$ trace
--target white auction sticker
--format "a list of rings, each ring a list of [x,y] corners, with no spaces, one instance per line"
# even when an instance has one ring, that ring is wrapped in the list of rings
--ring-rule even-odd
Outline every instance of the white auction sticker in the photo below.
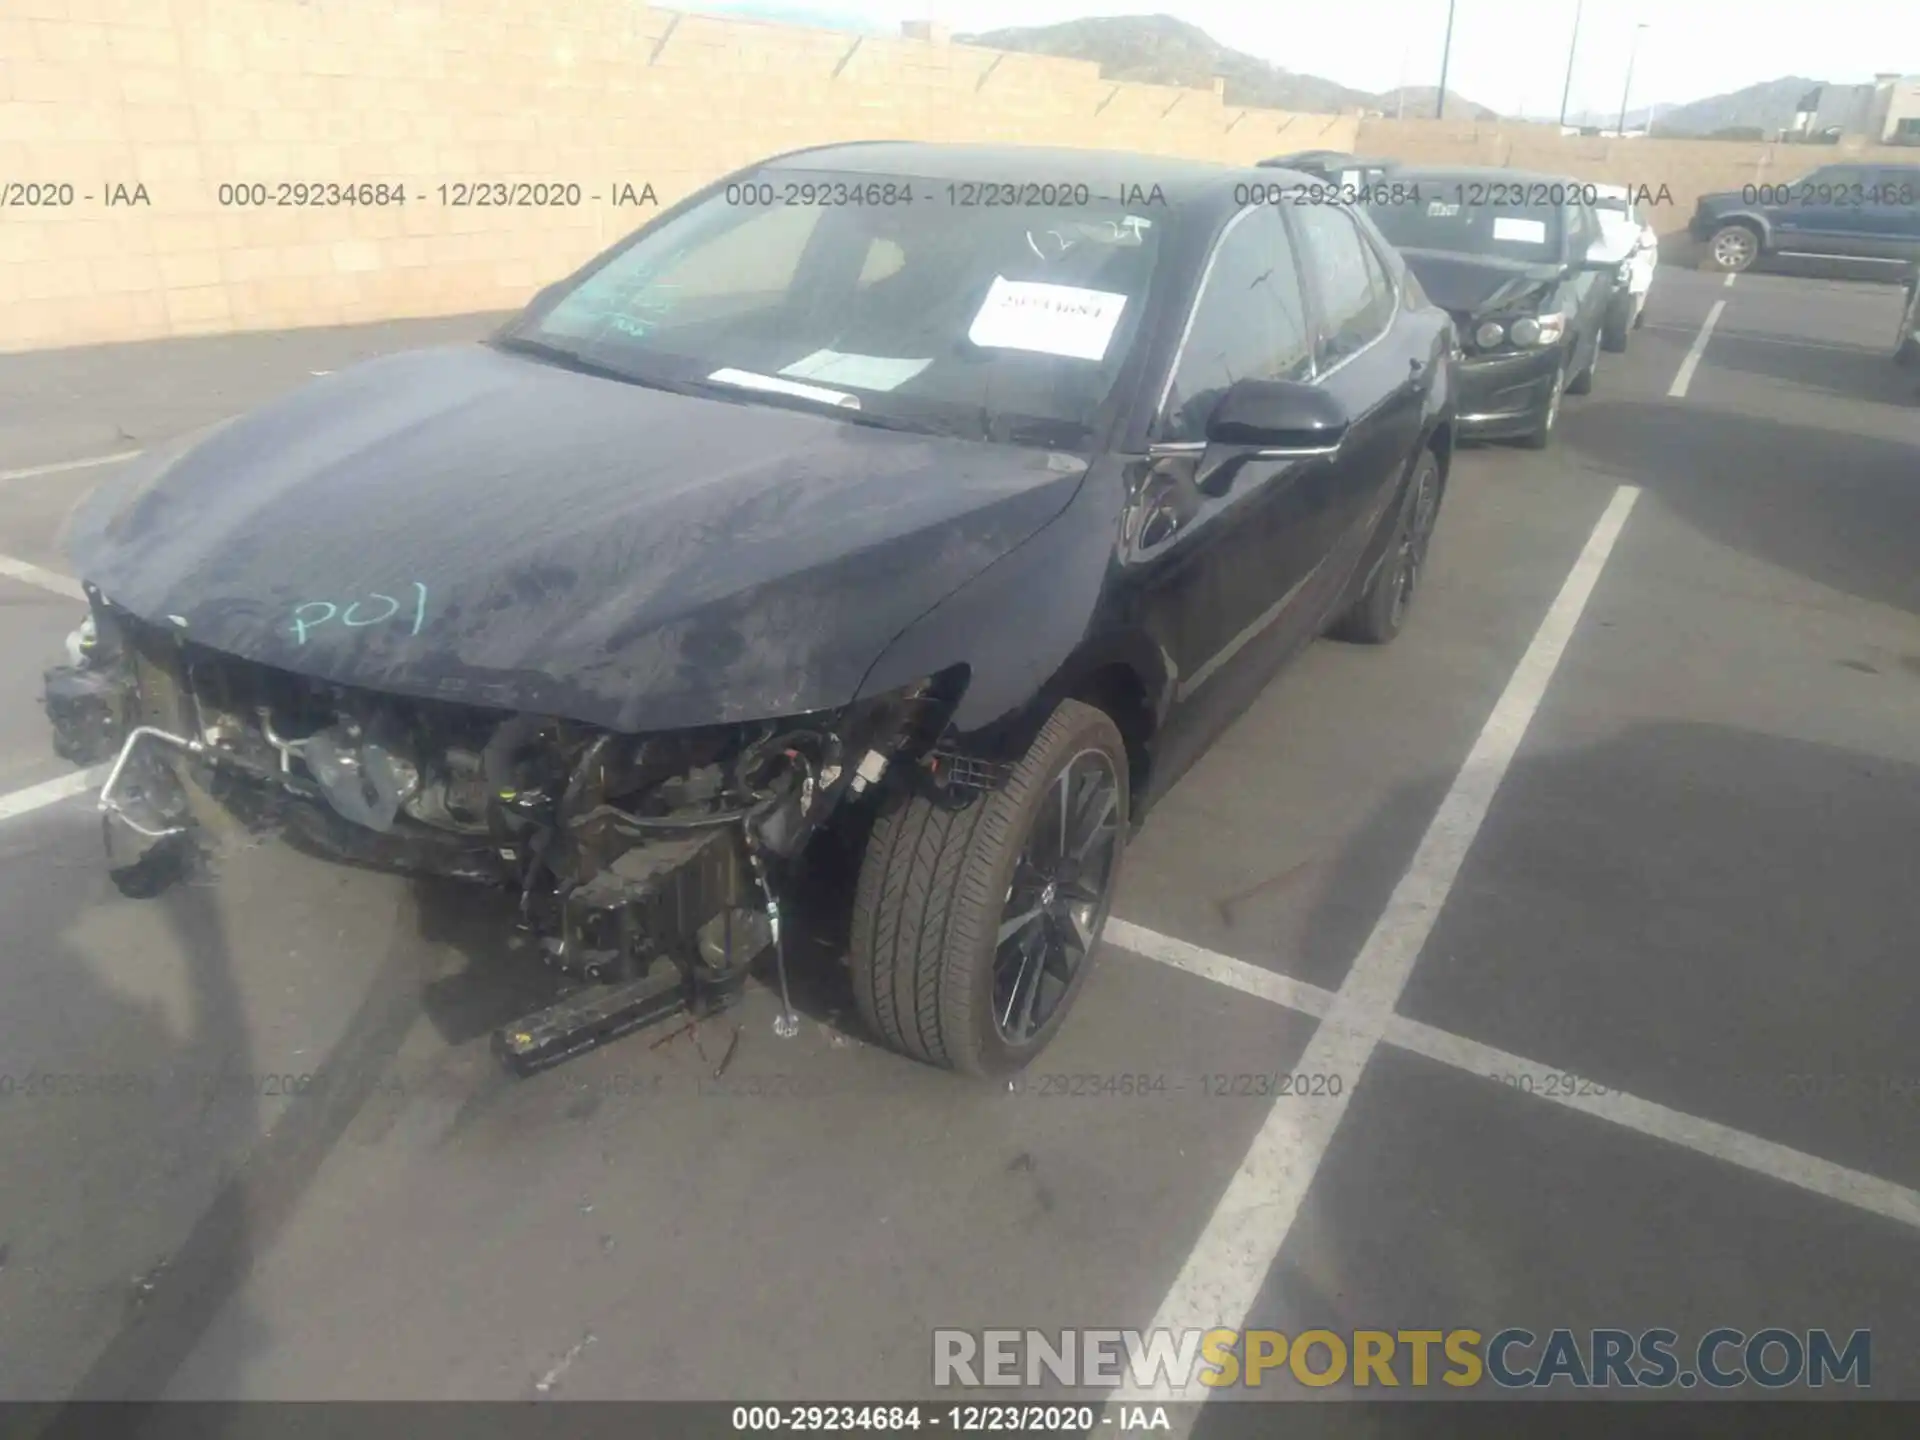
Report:
[[[997,276],[967,335],[971,342],[982,347],[1014,349],[1096,361],[1105,356],[1127,299],[1125,295],[1041,282],[1018,282]]]
[[[866,356],[821,349],[781,369],[781,375],[803,380],[826,381],[861,389],[885,392],[892,391],[933,364],[931,358],[916,359]]]
[[[1493,239],[1544,245],[1548,236],[1545,221],[1518,217],[1496,216],[1493,225]]]

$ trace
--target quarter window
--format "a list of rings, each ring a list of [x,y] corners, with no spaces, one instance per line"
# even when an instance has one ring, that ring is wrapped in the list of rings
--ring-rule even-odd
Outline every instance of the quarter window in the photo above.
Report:
[[[1263,206],[1241,213],[1220,241],[1176,367],[1157,439],[1173,443],[1203,440],[1208,417],[1224,391],[1241,378],[1303,380],[1313,374],[1312,346],[1301,287],[1286,229],[1275,207]]]

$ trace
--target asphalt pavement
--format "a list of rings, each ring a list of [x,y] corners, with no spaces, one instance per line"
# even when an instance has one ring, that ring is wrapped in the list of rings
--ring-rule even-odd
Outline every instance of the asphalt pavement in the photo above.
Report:
[[[116,461],[373,352],[481,334],[487,317],[0,357],[0,918],[6,938],[0,1075],[0,1398],[925,1398],[935,1328],[1531,1329],[1873,1331],[1873,1394],[1920,1398],[1920,614],[1920,381],[1889,361],[1898,290],[1870,283],[1663,269],[1628,354],[1604,356],[1593,395],[1568,400],[1553,451],[1481,446],[1459,456],[1416,616],[1387,650],[1317,644],[1268,687],[1157,811],[1130,851],[1099,973],[1037,1074],[1015,1089],[969,1084],[866,1044],[830,953],[803,967],[800,1036],[777,1039],[765,989],[704,1033],[634,1037],[526,1082],[499,1073],[485,1037],[526,995],[493,897],[331,867],[270,844],[229,855],[217,877],[141,903],[107,882],[89,793],[47,746],[37,680],[78,618],[59,539],[67,514]],[[1273,1075],[1303,1075],[1314,1096],[1274,1098]]]

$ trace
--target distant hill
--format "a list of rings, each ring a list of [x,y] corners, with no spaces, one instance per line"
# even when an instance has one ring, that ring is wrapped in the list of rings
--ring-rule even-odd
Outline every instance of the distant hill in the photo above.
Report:
[[[1225,79],[1225,99],[1230,105],[1332,114],[1358,108],[1396,114],[1398,94],[1381,95],[1353,89],[1317,76],[1291,71],[1218,43],[1198,27],[1166,14],[1081,19],[1043,27],[1014,27],[954,38],[983,47],[1098,62],[1103,78],[1195,88],[1210,88],[1215,76]],[[1447,107],[1448,117],[1497,119],[1497,113],[1449,91]],[[1436,92],[1433,87],[1407,88],[1408,115],[1432,115]]]
[[[1655,113],[1656,134],[1708,136],[1717,131],[1755,128],[1771,133],[1792,127],[1798,102],[1813,89],[1823,88],[1818,124],[1839,123],[1851,118],[1850,94],[1858,87],[1826,84],[1810,78],[1788,76],[1756,84],[1728,93],[1669,107],[1661,105]],[[1613,126],[1618,114],[1584,117],[1584,123]],[[1642,107],[1629,114],[1629,125],[1644,124],[1646,111]]]

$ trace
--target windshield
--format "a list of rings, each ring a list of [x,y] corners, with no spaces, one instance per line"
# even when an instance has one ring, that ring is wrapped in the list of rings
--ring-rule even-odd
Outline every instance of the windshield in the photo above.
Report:
[[[1561,245],[1561,210],[1556,204],[1529,203],[1523,185],[1421,181],[1374,192],[1377,200],[1366,207],[1369,215],[1391,244],[1399,248],[1440,251],[1526,262],[1549,262],[1558,258]]]
[[[1046,205],[992,203],[1004,187],[767,168],[648,230],[561,294],[541,300],[502,334],[501,343],[626,379],[760,403],[824,408],[861,422],[980,438],[1070,445],[1085,440],[1110,397],[1138,326],[1160,241],[1161,219],[1104,201],[1084,185],[1028,187],[1017,197]]]

